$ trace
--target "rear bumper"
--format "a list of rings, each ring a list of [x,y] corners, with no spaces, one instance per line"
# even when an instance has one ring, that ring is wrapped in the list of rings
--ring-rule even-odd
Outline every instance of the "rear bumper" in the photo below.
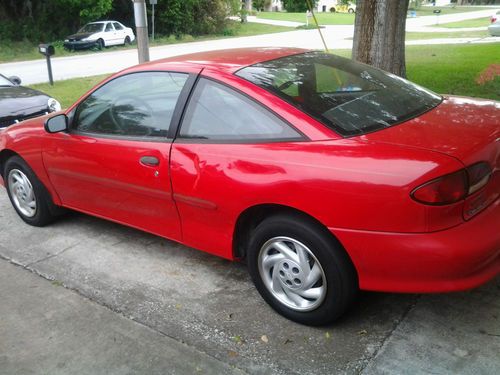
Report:
[[[361,289],[377,291],[396,292],[423,293],[458,291],[476,287],[492,279],[500,273],[500,198],[473,219],[458,226],[442,231],[430,233],[394,233],[361,231],[330,228],[331,232],[338,238],[351,257],[357,270]]]

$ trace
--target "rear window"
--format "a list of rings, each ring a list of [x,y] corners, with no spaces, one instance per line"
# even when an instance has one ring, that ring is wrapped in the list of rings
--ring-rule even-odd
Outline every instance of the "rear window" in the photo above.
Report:
[[[417,116],[437,106],[441,101],[441,97],[430,91],[397,76],[351,60],[330,54],[319,52],[303,53],[260,63],[239,70],[236,74],[241,77],[277,95],[344,136],[355,136],[389,127]]]

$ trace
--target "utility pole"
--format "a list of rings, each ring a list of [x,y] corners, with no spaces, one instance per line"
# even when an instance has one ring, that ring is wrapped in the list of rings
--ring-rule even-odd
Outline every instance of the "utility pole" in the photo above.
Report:
[[[146,5],[145,0],[134,0],[134,13],[136,29],[136,33],[138,49],[138,55],[139,63],[143,63],[150,60],[149,53],[148,29],[147,20],[146,9]]]

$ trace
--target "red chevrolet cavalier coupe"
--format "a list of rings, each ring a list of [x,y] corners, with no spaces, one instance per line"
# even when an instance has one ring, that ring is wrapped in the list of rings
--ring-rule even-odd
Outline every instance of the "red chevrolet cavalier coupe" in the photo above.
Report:
[[[347,309],[359,289],[396,292],[440,292],[461,290],[478,286],[495,277],[500,271],[500,102],[457,97],[443,97],[386,72],[330,54],[294,49],[239,49],[202,53],[161,60],[127,69],[102,82],[64,112],[23,122],[0,131],[0,173],[13,206],[25,223],[38,226],[48,224],[65,207],[138,228],[228,259],[246,259],[252,279],[264,299],[281,314],[300,323],[315,325],[330,323]]]

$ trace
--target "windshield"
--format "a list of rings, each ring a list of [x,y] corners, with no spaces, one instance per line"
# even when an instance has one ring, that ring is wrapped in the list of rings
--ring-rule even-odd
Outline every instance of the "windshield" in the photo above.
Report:
[[[104,24],[102,23],[91,23],[87,24],[78,31],[80,33],[96,33],[102,31]]]
[[[433,108],[441,102],[441,97],[428,90],[387,72],[334,55],[321,52],[309,52],[256,64],[240,70],[235,74],[279,96],[344,136],[359,135],[385,128],[407,120]]]
[[[9,80],[7,78],[0,74],[0,86],[14,86],[14,84]]]

